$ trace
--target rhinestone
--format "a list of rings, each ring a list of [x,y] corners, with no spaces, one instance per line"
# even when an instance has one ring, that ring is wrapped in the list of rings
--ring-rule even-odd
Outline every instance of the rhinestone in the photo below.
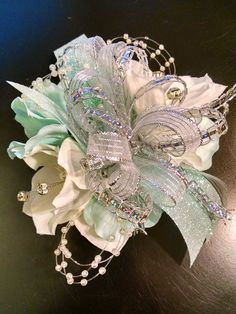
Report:
[[[160,50],[164,50],[164,45],[162,44],[160,44],[159,47]]]
[[[37,190],[38,194],[42,195],[46,195],[48,192],[48,187],[47,183],[39,183],[37,186]]]
[[[110,235],[109,240],[111,242],[115,240],[115,236],[114,235]]]
[[[182,94],[182,92],[179,88],[175,87],[171,88],[170,88],[167,93],[167,96],[168,98],[174,100],[172,99],[177,99],[181,98]]]
[[[62,261],[61,266],[64,268],[66,268],[68,265],[69,264],[65,261]]]
[[[59,270],[60,272],[62,268],[61,265],[57,264],[55,267],[55,270],[59,272]]]
[[[96,267],[97,269],[98,265],[97,261],[93,261],[91,264],[91,267],[95,269]]]
[[[55,249],[54,252],[55,255],[58,256],[62,253],[61,252],[59,249]]]
[[[66,276],[67,280],[68,279],[74,278],[73,277],[72,273],[67,273]]]
[[[87,277],[89,273],[88,272],[87,270],[83,270],[81,273],[82,278],[83,277]]]
[[[126,233],[126,230],[123,228],[120,229],[120,234],[123,235]]]
[[[27,201],[28,197],[28,192],[24,191],[19,191],[21,192],[18,192],[17,196],[17,200],[21,202],[23,202]]]
[[[82,279],[80,282],[81,286],[86,286],[88,282],[87,279]]]
[[[101,255],[96,255],[94,259],[98,264],[102,259]]]
[[[69,278],[67,281],[68,284],[71,285],[74,283],[74,279],[73,278]]]
[[[104,267],[100,267],[98,271],[100,275],[104,275],[106,272],[106,268]]]

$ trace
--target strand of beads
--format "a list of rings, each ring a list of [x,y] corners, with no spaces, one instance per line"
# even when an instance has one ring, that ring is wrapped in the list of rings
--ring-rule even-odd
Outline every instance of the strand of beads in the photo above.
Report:
[[[110,39],[106,41],[108,45],[113,43],[119,40],[123,40],[125,41],[127,45],[132,45],[136,47],[140,47],[142,49],[147,52],[150,58],[151,59],[156,61],[159,67],[159,71],[155,73],[160,76],[167,70],[169,74],[173,73],[175,74],[176,73],[175,60],[169,53],[165,48],[164,45],[159,43],[154,40],[149,38],[148,36],[142,37],[137,37],[133,38],[128,35],[129,34],[125,34],[122,36],[117,37],[110,40]],[[163,61],[164,59],[164,65],[163,63],[162,59]]]
[[[117,244],[112,251],[111,256],[103,258],[103,254],[106,249],[106,247],[97,254],[90,263],[81,263],[73,258],[71,251],[67,247],[68,241],[66,237],[71,227],[75,225],[75,220],[70,220],[67,225],[61,228],[62,233],[60,242],[58,246],[54,251],[56,264],[55,270],[61,274],[65,277],[69,285],[78,284],[82,286],[87,286],[88,282],[94,279],[100,275],[104,275],[106,273],[108,265],[109,265],[113,258],[120,255],[120,251],[123,245],[120,242],[121,236]],[[67,270],[69,260],[81,268],[86,268],[81,270],[79,274],[73,274]],[[123,237],[126,233],[127,238],[133,234],[121,227],[120,233]],[[115,236],[111,235],[109,241],[111,242],[115,240]],[[96,273],[89,277],[91,271]]]

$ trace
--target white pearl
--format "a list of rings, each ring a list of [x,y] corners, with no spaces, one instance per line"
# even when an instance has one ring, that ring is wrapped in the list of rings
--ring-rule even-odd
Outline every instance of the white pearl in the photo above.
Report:
[[[123,36],[124,39],[128,39],[129,37],[129,36],[126,32]]]
[[[164,50],[164,45],[162,44],[160,44],[159,47],[160,50]]]
[[[52,71],[51,74],[51,76],[56,77],[58,73],[56,72],[58,71]]]
[[[68,243],[67,239],[62,239],[61,242],[62,245],[66,245]]]
[[[109,38],[107,41],[107,45],[110,45],[112,42]]]
[[[113,248],[112,253],[114,256],[119,256],[120,255],[120,251],[116,249],[114,249]]]
[[[73,277],[72,273],[67,273],[66,276],[67,280],[68,279],[74,278]]]
[[[69,252],[65,254],[66,259],[67,258],[71,258],[72,255],[71,252]]]
[[[61,266],[64,268],[66,268],[68,265],[69,264],[65,261],[62,261]]]
[[[36,86],[36,81],[32,81],[31,85],[34,87]]]
[[[156,54],[155,53],[151,53],[150,56],[151,58],[155,58]]]
[[[96,267],[97,269],[98,265],[97,261],[93,261],[91,264],[91,267],[95,269]]]
[[[100,267],[98,271],[100,275],[104,275],[106,272],[106,268],[104,267]]]
[[[68,284],[71,285],[74,283],[74,279],[73,278],[69,278],[67,281]]]
[[[96,255],[94,259],[95,261],[99,263],[102,259],[101,255]]]
[[[49,67],[50,70],[52,71],[56,69],[56,68],[55,64],[50,64]]]
[[[136,39],[133,43],[134,46],[138,46],[138,41]]]
[[[174,63],[174,61],[175,61],[173,57],[170,57],[169,60],[170,63]]]
[[[86,286],[88,282],[87,279],[82,279],[80,282],[81,286]]]
[[[160,71],[164,72],[165,71],[165,67],[163,66],[161,66],[160,69]]]
[[[62,233],[67,233],[68,230],[67,227],[62,227],[61,230]]]
[[[72,227],[73,226],[75,225],[75,222],[72,220],[70,220],[69,223]]]
[[[59,249],[55,249],[54,252],[55,255],[58,256],[62,253],[61,252]]]
[[[88,272],[87,270],[83,270],[81,274],[82,277],[87,277],[89,273]]]
[[[132,43],[131,39],[128,38],[126,41],[127,44],[131,44]]]
[[[142,46],[143,49],[146,49],[147,48],[147,44],[145,43],[143,43]]]
[[[160,55],[161,53],[162,52],[158,49],[155,51],[156,55]]]
[[[59,270],[60,272],[62,268],[61,265],[57,264],[55,267],[55,270],[59,272]]]
[[[171,64],[167,61],[166,63],[165,61],[165,67],[169,67],[170,65]]]

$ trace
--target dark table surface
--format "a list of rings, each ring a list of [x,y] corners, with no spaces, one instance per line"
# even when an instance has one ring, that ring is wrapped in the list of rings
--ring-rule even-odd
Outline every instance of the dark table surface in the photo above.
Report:
[[[234,84],[236,76],[236,1],[194,1],[125,0],[115,1],[66,1],[0,0],[0,78],[1,82],[0,99],[0,136],[1,142],[0,195],[0,313],[128,313],[236,313],[236,223],[219,224],[214,235],[205,245],[193,267],[189,269],[189,259],[184,242],[177,228],[167,216],[163,216],[160,223],[149,231],[149,237],[138,236],[130,240],[119,257],[112,263],[106,276],[96,280],[85,288],[70,286],[54,271],[54,258],[52,253],[59,239],[59,233],[54,237],[37,235],[31,219],[21,213],[21,204],[16,202],[16,193],[21,189],[29,189],[33,172],[20,160],[11,161],[6,154],[6,148],[11,140],[25,141],[22,127],[13,120],[14,115],[10,108],[10,102],[19,94],[13,88],[6,84],[4,80],[11,80],[28,86],[33,79],[48,74],[48,65],[54,61],[53,50],[83,33],[89,36],[97,34],[107,39],[127,32],[133,36],[146,35],[163,43],[176,58],[178,75],[189,74],[197,77],[207,73],[217,82],[227,85]],[[229,132],[221,140],[221,147],[214,157],[211,172],[225,181],[229,189],[229,208],[236,207],[236,123],[236,107],[233,103],[228,116]],[[79,234],[75,232],[71,234],[73,242],[84,243]]]

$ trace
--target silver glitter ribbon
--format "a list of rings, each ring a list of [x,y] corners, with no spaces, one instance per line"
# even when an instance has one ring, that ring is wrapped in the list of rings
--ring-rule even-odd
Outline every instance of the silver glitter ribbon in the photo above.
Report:
[[[71,70],[60,78],[66,89],[70,123],[73,132],[87,148],[87,163],[90,167],[87,173],[91,175],[94,192],[103,195],[105,201],[110,202],[110,197],[114,197],[113,201],[120,201],[128,206],[119,206],[123,213],[134,212],[135,203],[138,199],[138,193],[148,193],[153,203],[153,207],[149,209],[148,215],[156,208],[160,208],[168,214],[178,227],[184,238],[188,248],[191,264],[193,263],[204,241],[210,234],[214,221],[208,212],[214,213],[219,218],[213,205],[201,202],[206,195],[211,198],[220,200],[216,191],[206,178],[202,175],[194,172],[182,171],[161,157],[180,156],[186,152],[195,151],[202,143],[202,134],[199,130],[198,125],[199,121],[188,116],[187,112],[175,106],[162,109],[154,104],[134,121],[133,116],[133,106],[136,101],[152,89],[167,85],[175,81],[183,84],[184,91],[178,102],[182,102],[187,91],[185,83],[175,75],[169,75],[153,80],[139,89],[134,97],[128,96],[123,83],[130,62],[135,54],[143,68],[144,74],[149,71],[146,50],[121,42],[108,45],[99,37],[95,37],[89,40],[82,35],[71,47],[66,47],[62,56],[58,58],[58,64],[61,68],[70,66]],[[146,222],[137,217],[137,226]],[[198,182],[195,188],[189,182]],[[149,201],[143,205],[151,206]],[[223,207],[222,216],[226,217]],[[200,188],[206,193],[201,193]]]

